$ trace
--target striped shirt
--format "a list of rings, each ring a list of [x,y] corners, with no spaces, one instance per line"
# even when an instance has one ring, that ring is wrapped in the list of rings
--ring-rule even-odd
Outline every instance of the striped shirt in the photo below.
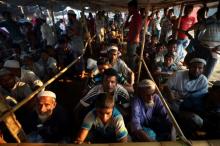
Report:
[[[114,91],[114,95],[113,96],[116,102],[116,104],[122,105],[125,109],[126,108],[129,106],[129,99],[130,101],[129,95],[126,89],[122,86],[118,84],[117,85]],[[95,100],[100,93],[104,93],[103,85],[97,85],[91,89],[80,101],[80,102],[84,107],[88,107],[93,104]]]
[[[108,139],[114,139],[117,141],[121,140],[121,139],[126,137],[128,134],[128,132],[125,126],[123,118],[120,112],[115,108],[114,107],[111,120],[106,124],[104,125],[98,116],[97,117],[96,110],[94,109],[88,113],[84,119],[83,123],[81,127],[82,128],[86,129],[90,131],[93,127],[94,132],[97,134],[96,136]]]

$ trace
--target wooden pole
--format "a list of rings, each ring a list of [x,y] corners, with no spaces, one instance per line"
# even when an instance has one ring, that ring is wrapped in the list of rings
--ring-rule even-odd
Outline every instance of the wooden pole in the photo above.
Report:
[[[179,29],[181,20],[181,18],[184,8],[184,4],[182,3],[181,5],[179,17],[177,25],[177,29]],[[178,31],[176,31],[176,34],[175,39],[178,39]]]
[[[144,19],[144,24],[143,22],[144,27],[143,38],[142,37],[141,51],[140,58],[138,64],[138,70],[137,83],[139,83],[141,71],[142,65],[143,55],[145,44],[145,37],[147,29],[146,23],[145,23],[148,17],[147,15]],[[147,6],[146,13],[148,14],[149,9],[150,5],[149,7],[149,2],[150,0],[147,1]]]
[[[186,143],[187,145],[191,146],[192,144],[184,135],[176,120],[175,119],[175,118],[172,113],[167,103],[166,102],[166,101],[163,96],[160,90],[155,82],[155,81],[148,68],[144,60],[142,60],[142,61],[147,72],[151,80],[154,81],[155,85],[156,85],[156,89],[159,95],[160,99],[162,102],[164,106],[165,107],[168,114],[170,118],[171,119],[174,126],[177,131],[177,132],[179,135],[182,141]]]

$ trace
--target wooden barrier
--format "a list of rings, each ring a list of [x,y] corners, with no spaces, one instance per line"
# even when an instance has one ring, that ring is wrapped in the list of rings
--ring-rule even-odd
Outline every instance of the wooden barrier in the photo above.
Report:
[[[82,144],[79,146],[187,146],[182,142],[174,141],[171,141],[167,142],[147,142],[127,143],[121,143],[103,144]],[[2,146],[78,146],[80,145],[74,144],[59,144],[41,143],[9,143],[5,144],[0,144]],[[220,140],[206,140],[202,141],[192,141],[192,145],[195,146],[220,146]]]

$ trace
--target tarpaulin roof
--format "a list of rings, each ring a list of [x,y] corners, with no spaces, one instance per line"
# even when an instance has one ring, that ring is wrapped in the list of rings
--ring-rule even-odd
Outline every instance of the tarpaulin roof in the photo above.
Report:
[[[0,2],[4,2],[10,5],[10,4],[13,5],[30,6],[39,5],[45,7],[49,9],[53,9],[55,11],[60,11],[66,8],[66,6],[70,6],[70,7],[78,9],[82,9],[82,7],[88,6],[93,10],[112,10],[110,11],[119,10],[126,10],[127,8],[127,3],[131,0],[7,0],[3,1],[0,1]],[[140,7],[147,7],[148,3],[150,6],[150,7],[155,9],[158,8],[162,8],[170,6],[178,5],[182,3],[201,3],[202,1],[209,2],[216,2],[219,0],[138,0],[139,6]]]

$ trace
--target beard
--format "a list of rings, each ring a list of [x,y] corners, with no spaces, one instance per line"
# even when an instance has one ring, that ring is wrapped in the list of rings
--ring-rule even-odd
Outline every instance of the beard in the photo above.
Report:
[[[43,122],[47,121],[47,119],[51,116],[47,114],[38,114],[38,118],[39,118],[41,122]]]
[[[150,108],[152,108],[154,105],[155,104],[153,100],[148,101],[150,102],[145,102],[145,107]]]

